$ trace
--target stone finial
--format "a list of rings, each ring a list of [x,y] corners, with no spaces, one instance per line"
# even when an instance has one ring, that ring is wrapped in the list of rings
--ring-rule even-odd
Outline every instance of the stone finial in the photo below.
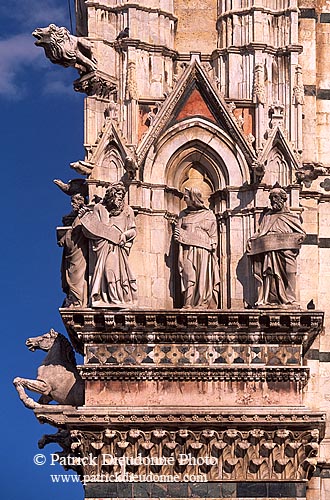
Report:
[[[302,76],[302,67],[299,65],[296,66],[295,75],[295,84],[293,88],[293,95],[294,103],[297,104],[303,105],[304,103],[304,88]]]
[[[254,103],[255,102],[261,104],[265,104],[266,99],[265,94],[265,86],[264,81],[265,77],[264,72],[264,68],[263,64],[259,63],[258,62],[255,66],[254,71],[254,76],[253,93],[252,91]]]
[[[126,98],[132,100],[136,100],[138,97],[137,87],[136,74],[136,63],[133,61],[128,61],[127,66],[126,88]]]
[[[66,27],[59,27],[54,24],[50,24],[48,27],[35,29],[31,34],[37,39],[34,45],[43,47],[47,58],[54,63],[66,67],[75,67],[80,73],[88,73],[97,69],[97,63],[92,54],[92,48],[90,42],[84,38],[72,35]]]
[[[269,109],[269,111],[271,115],[271,128],[274,129],[277,125],[282,128],[283,128],[284,115],[283,116],[284,110],[284,105],[282,104],[278,101],[277,101],[271,105]]]

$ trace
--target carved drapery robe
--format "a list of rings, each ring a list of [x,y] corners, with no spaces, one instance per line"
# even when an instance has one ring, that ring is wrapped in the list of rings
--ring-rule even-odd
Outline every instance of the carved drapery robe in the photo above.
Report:
[[[301,226],[300,217],[289,211],[282,211],[278,212],[270,210],[263,217],[258,231],[248,242],[248,253],[252,259],[254,275],[258,283],[258,295],[257,304],[258,306],[275,304],[280,305],[288,305],[296,303],[296,282],[297,264],[296,260],[301,243],[304,239],[306,234]]]
[[[111,305],[121,307],[126,307],[134,304],[137,298],[137,290],[136,279],[131,270],[128,261],[129,252],[136,234],[136,228],[133,209],[125,204],[123,210],[117,215],[110,215],[107,209],[101,202],[94,206],[94,212],[85,214],[81,219],[86,236],[92,240],[92,248],[95,255],[95,260],[90,287],[91,293],[92,305]],[[122,233],[126,236],[126,243],[122,246],[118,244]]]
[[[219,285],[220,281],[218,260],[216,255],[217,239],[217,225],[214,213],[210,210],[204,208],[195,210],[190,207],[180,213],[177,227],[180,231],[179,244],[179,271],[181,278],[181,287],[184,298],[184,308],[206,308],[213,309],[217,308],[218,300]]]
[[[59,245],[63,247],[63,252],[61,268],[61,272],[62,288],[67,297],[64,302],[63,307],[77,306],[87,307],[87,267],[88,245],[88,241],[84,235],[82,229],[79,219],[75,218],[71,228],[67,229],[59,241]]]

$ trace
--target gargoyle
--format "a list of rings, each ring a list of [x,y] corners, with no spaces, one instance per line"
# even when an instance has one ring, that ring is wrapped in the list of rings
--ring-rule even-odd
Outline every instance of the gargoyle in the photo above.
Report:
[[[329,174],[327,168],[321,163],[314,162],[316,163],[306,163],[295,173],[297,181],[299,184],[303,183],[308,189],[311,185],[313,180],[316,180],[320,176]]]
[[[55,179],[53,182],[66,194],[70,196],[75,196],[73,195],[80,194],[86,199],[88,195],[88,188],[85,179],[73,179],[68,181],[68,183],[65,183],[59,179]]]
[[[97,63],[92,54],[90,42],[84,38],[72,35],[66,27],[59,27],[54,24],[50,24],[48,27],[35,29],[32,34],[37,39],[35,45],[44,48],[45,54],[53,63],[61,65],[65,67],[75,67],[81,73],[86,73],[94,71],[97,69]]]

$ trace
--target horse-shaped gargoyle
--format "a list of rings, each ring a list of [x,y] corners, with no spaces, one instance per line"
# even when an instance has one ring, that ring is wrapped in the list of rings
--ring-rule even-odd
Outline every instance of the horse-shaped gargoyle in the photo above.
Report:
[[[75,357],[73,349],[69,341],[61,334],[52,329],[44,335],[27,339],[26,344],[30,351],[34,351],[40,349],[48,353],[40,367],[39,366],[36,380],[26,379],[19,377],[15,378],[13,382],[18,392],[20,398],[26,407],[30,409],[34,409],[44,404],[47,404],[54,400],[60,404],[66,405],[79,406],[84,404],[84,383],[77,370]],[[25,389],[27,389],[41,394],[40,399],[36,402],[26,394]]]

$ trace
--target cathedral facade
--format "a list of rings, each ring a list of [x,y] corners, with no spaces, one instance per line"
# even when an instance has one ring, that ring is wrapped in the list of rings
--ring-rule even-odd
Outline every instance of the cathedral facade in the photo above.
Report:
[[[78,367],[80,389],[82,380],[85,395],[76,405],[65,398],[55,405],[24,403],[34,410],[38,419],[60,429],[57,435],[45,442],[59,441],[65,456],[75,455],[75,469],[84,481],[86,498],[162,498],[327,500],[330,496],[330,307],[327,284],[330,277],[330,8],[328,1],[265,0],[101,0],[76,0],[77,38],[65,32],[75,56],[49,56],[44,28],[33,33],[51,61],[76,67],[80,74],[73,86],[76,91],[85,93],[84,144],[86,155],[70,164],[83,180],[59,186],[72,197],[73,210],[57,230],[63,249],[62,282],[67,297],[59,311],[74,348],[84,356],[84,364]],[[84,456],[94,456],[92,463],[82,461]]]

